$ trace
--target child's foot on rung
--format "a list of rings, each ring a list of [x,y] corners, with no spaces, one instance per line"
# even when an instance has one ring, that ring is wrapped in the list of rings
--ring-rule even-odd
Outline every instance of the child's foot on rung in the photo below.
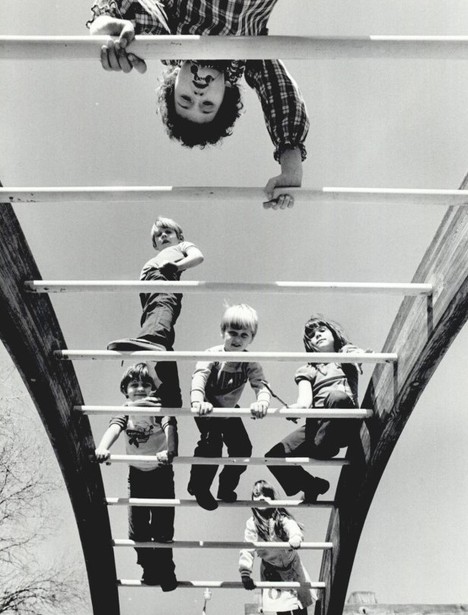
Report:
[[[235,491],[231,490],[224,490],[220,488],[219,490],[218,488],[217,499],[227,503],[232,503],[237,501],[237,494]]]
[[[188,493],[195,496],[198,505],[206,510],[210,511],[214,510],[218,508],[218,504],[216,500],[208,489],[194,489],[189,484],[188,489]]]
[[[122,351],[141,351],[145,350],[154,351],[162,351],[166,350],[162,345],[152,342],[143,338],[126,338],[118,340],[110,342],[107,346],[107,350]]]
[[[330,484],[327,480],[317,477],[311,477],[310,481],[307,484],[304,489],[304,496],[303,501],[306,503],[315,503],[319,495],[326,493],[330,489]]]
[[[173,573],[166,574],[168,573],[162,575],[161,583],[160,583],[162,591],[167,592],[172,591],[176,589],[178,585],[178,582],[175,574]]]
[[[162,584],[161,583],[158,572],[152,568],[148,567],[143,567],[143,574],[141,580],[142,584],[154,586]]]

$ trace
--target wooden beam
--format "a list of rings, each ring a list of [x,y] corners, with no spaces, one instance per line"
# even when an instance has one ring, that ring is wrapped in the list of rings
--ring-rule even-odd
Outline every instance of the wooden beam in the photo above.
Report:
[[[222,60],[242,58],[246,60],[273,59],[307,59],[312,60],[357,59],[468,59],[468,36],[398,36],[386,35],[320,37],[316,36],[223,36],[173,35],[159,36],[139,35],[130,48],[133,53],[146,59],[217,59]],[[43,60],[65,59],[98,61],[101,46],[107,42],[109,36],[0,36],[0,59]]]
[[[118,593],[115,586],[116,573],[109,522],[100,470],[96,464],[90,462],[89,453],[95,449],[88,417],[73,411],[73,406],[84,403],[72,364],[54,361],[53,350],[66,345],[49,297],[28,295],[23,292],[24,279],[39,278],[40,274],[12,208],[8,203],[0,206],[0,337],[10,354],[31,396],[51,441],[67,487],[76,518],[87,570],[94,615],[105,613],[119,614]]]
[[[336,419],[341,418],[361,420],[365,418],[369,418],[372,414],[372,410],[360,409],[343,409],[339,408],[333,409],[322,408],[300,409],[278,408],[268,408],[267,413],[267,418],[332,418]],[[178,418],[198,416],[198,413],[191,408],[160,408],[149,406],[147,407],[133,407],[131,413],[133,415],[156,416],[175,416]],[[74,408],[76,412],[82,412],[88,415],[110,415],[121,414],[123,410],[123,406],[101,406],[81,405]],[[240,416],[252,417],[251,408],[214,408],[210,414],[201,416],[199,418]]]
[[[430,295],[433,289],[431,284],[392,283],[372,282],[303,282],[281,281],[261,283],[242,283],[191,281],[176,282],[166,281],[108,280],[33,280],[25,282],[25,290],[37,293],[96,292],[161,292],[197,294],[239,292],[248,292],[282,294],[305,294],[313,292],[332,292],[366,294],[399,294],[411,296],[416,295]]]
[[[199,549],[240,549],[253,548],[284,549],[289,546],[287,542],[263,542],[259,541],[255,542],[229,541],[180,541],[176,540],[171,542],[156,542],[152,541],[142,542],[126,539],[114,539],[112,543],[114,547],[151,548],[170,548]],[[329,550],[333,548],[333,544],[329,542],[302,542],[299,550]]]
[[[393,363],[397,361],[397,353],[374,353],[356,352],[343,354],[334,352],[326,353],[286,352],[222,352],[223,359],[240,362],[289,361],[305,361],[311,363],[343,362],[344,357],[346,357],[346,363]],[[186,360],[209,361],[217,360],[221,357],[219,352],[201,351],[146,351],[124,352],[101,350],[73,350],[64,349],[54,351],[54,356],[58,359],[81,360],[98,360],[147,359],[157,361],[182,361]]]
[[[344,611],[344,615],[432,615],[457,615],[462,614],[466,615],[468,611],[468,604],[407,604],[403,605],[393,604],[372,604],[370,605],[345,605]]]
[[[306,457],[253,457],[249,458],[233,457],[202,457],[178,456],[173,459],[172,464],[179,465],[184,465],[188,464],[195,465],[238,465],[261,466],[286,466],[290,465],[294,466],[303,465],[332,466],[338,466],[349,465],[349,460],[342,458],[336,458],[323,460]],[[116,463],[154,463],[158,461],[157,456],[143,455],[123,455],[115,454],[110,456],[107,464]]]
[[[13,204],[56,203],[79,203],[83,202],[102,203],[139,203],[152,205],[160,201],[165,203],[178,203],[188,205],[237,203],[242,202],[260,202],[265,200],[263,189],[258,187],[195,186],[191,187],[165,186],[76,186],[71,187],[10,187],[0,188],[0,199]],[[285,187],[275,190],[274,195],[278,196],[286,192],[293,195],[296,202],[317,205],[413,205],[436,206],[468,205],[468,191],[461,190],[388,188],[344,187],[301,188],[293,187]]]
[[[174,499],[133,498],[107,497],[105,502],[110,506],[128,506],[151,507],[165,507],[169,506],[182,507],[192,507],[199,506],[195,499],[188,500]],[[283,507],[308,508],[324,508],[333,506],[334,502],[330,500],[321,500],[314,503],[306,503],[302,500],[274,500],[275,506]],[[236,502],[230,503],[219,501],[217,506],[232,508],[265,508],[269,504],[264,502],[251,500],[237,500]]]
[[[398,365],[392,370],[383,370],[379,365],[375,369],[362,405],[374,409],[374,415],[363,424],[359,445],[348,448],[348,458],[352,463],[341,472],[336,494],[336,508],[332,509],[326,540],[335,544],[333,558],[324,553],[320,578],[328,581],[319,615],[334,615],[342,611],[354,559],[364,522],[379,482],[396,443],[422,392],[453,341],[468,319],[468,212],[466,208],[454,207],[448,210],[413,279],[415,283],[433,283],[434,291],[429,310],[413,297],[404,299],[384,346],[384,352],[398,353]],[[466,177],[460,189],[466,189],[468,182]]]
[[[179,581],[176,589],[205,588],[230,589],[243,589],[243,585],[241,581],[220,581],[198,580],[192,581]],[[325,583],[318,581],[312,582],[277,582],[255,581],[256,588],[266,589],[271,588],[292,589],[296,589],[301,587],[317,589],[321,589],[325,588]],[[154,586],[147,585],[138,580],[119,579],[117,583],[119,587],[150,588],[155,589]]]

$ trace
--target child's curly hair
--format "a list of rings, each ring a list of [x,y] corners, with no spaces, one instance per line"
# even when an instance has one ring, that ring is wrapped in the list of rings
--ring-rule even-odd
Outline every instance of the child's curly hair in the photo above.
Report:
[[[179,116],[175,109],[174,88],[178,70],[172,67],[164,73],[162,82],[157,91],[157,99],[158,111],[165,126],[169,137],[178,141],[183,145],[191,148],[198,145],[202,149],[207,145],[217,144],[223,138],[231,135],[235,121],[240,117],[243,107],[240,90],[237,84],[227,85],[221,105],[213,120],[208,123],[199,124]]]
[[[319,327],[324,326],[331,331],[334,340],[335,350],[337,352],[344,346],[350,343],[350,342],[342,328],[339,324],[331,320],[325,320],[321,314],[314,314],[306,323],[304,329],[304,335],[303,340],[305,348],[307,352],[316,352],[316,348],[312,344],[310,339],[313,335],[315,330]]]

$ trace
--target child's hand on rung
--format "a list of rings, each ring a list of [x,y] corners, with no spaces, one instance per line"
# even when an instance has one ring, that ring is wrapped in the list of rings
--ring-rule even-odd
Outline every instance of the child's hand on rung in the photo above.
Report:
[[[206,415],[211,413],[213,409],[213,405],[211,403],[207,402],[200,402],[194,401],[196,402],[192,402],[191,406],[193,410],[195,410],[198,414],[200,416]]]
[[[100,15],[91,25],[90,32],[93,35],[99,35],[106,34],[118,37],[116,41],[110,39],[107,44],[101,47],[101,63],[104,69],[108,71],[121,71],[126,73],[130,72],[133,68],[140,73],[145,73],[147,68],[145,61],[132,53],[128,53],[127,48],[134,39],[135,35],[134,25],[131,21],[123,19],[119,19],[104,15]]]
[[[269,405],[269,403],[265,401],[257,401],[253,403],[252,403],[250,407],[250,410],[253,418],[263,418],[266,416]]]
[[[101,447],[99,447],[95,449],[95,456],[98,463],[102,463],[106,462],[108,466],[109,465],[110,465],[109,459],[110,455],[110,451],[108,449]]]
[[[302,541],[302,539],[298,536],[292,536],[289,541],[289,544],[291,548],[296,549],[300,548]]]
[[[171,463],[173,458],[173,454],[168,452],[169,451],[165,450],[157,453],[156,457],[158,462],[164,465],[167,465]]]

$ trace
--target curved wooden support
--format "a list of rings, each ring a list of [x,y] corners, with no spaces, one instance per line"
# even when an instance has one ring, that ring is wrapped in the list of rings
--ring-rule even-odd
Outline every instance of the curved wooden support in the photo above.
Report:
[[[90,461],[90,451],[94,450],[94,444],[87,415],[73,411],[73,406],[84,403],[73,366],[70,362],[57,361],[53,356],[54,351],[64,346],[64,339],[54,311],[48,296],[23,293],[24,281],[39,276],[39,272],[13,210],[9,204],[3,204],[0,210],[0,336],[15,363],[34,402],[48,434],[65,479],[76,518],[86,563],[94,614],[110,613],[118,615],[119,611],[118,592],[116,586],[116,573],[109,521],[101,475],[98,465]]]
[[[397,353],[399,360],[392,370],[376,366],[363,403],[366,408],[374,408],[374,415],[362,426],[360,442],[347,451],[352,463],[342,470],[336,494],[336,505],[331,514],[326,541],[332,541],[335,547],[333,554],[325,553],[322,563],[321,577],[327,585],[321,605],[317,607],[316,613],[331,615],[342,613],[351,570],[363,525],[378,484],[396,443],[423,390],[454,339],[468,319],[468,212],[465,208],[453,207],[447,212],[414,277],[413,282],[429,282],[435,285],[433,298],[404,298],[384,347],[383,351]],[[468,176],[460,188],[465,188],[468,183]]]

